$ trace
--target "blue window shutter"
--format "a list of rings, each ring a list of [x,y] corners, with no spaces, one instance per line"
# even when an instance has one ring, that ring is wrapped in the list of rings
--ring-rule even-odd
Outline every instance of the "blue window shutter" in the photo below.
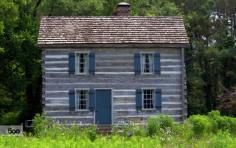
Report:
[[[156,89],[155,92],[155,106],[157,109],[161,109],[162,103],[162,96],[161,89]]]
[[[135,53],[134,58],[134,68],[135,74],[140,74],[141,72],[141,58],[140,53]]]
[[[75,90],[69,90],[69,107],[70,111],[74,111],[75,109]]]
[[[136,92],[136,110],[141,110],[142,108],[142,90],[141,89],[137,89]]]
[[[154,71],[156,74],[160,74],[161,67],[160,66],[160,53],[155,53],[154,56]]]
[[[75,54],[73,53],[69,53],[69,74],[75,74]]]
[[[89,56],[89,73],[91,74],[95,74],[95,54],[94,53],[90,53]]]
[[[89,109],[90,111],[94,111],[95,109],[95,90],[94,89],[90,89],[89,94]]]

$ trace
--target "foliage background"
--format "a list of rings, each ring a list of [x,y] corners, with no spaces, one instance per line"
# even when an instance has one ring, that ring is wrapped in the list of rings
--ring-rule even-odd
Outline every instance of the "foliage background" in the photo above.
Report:
[[[235,109],[236,99],[227,97],[236,91],[236,50],[235,46],[236,32],[236,0],[131,0],[127,0],[132,6],[132,15],[149,16],[172,15],[178,15],[183,16],[188,34],[190,43],[190,47],[186,51],[186,56],[188,103],[188,110],[189,114],[203,114],[213,109],[219,108],[224,114],[236,116]],[[38,30],[40,17],[44,15],[66,15],[103,16],[112,15],[115,7],[120,0],[1,0],[0,3],[0,96],[0,124],[10,124],[19,123],[27,119],[31,119],[36,113],[41,111],[41,50],[36,47]],[[226,110],[224,106],[228,107]]]

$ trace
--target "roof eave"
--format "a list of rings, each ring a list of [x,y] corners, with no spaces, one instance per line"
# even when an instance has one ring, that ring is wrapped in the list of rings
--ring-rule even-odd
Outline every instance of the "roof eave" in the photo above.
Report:
[[[87,48],[102,47],[107,48],[111,47],[115,48],[126,47],[154,47],[171,48],[187,48],[189,47],[189,43],[80,43],[76,44],[75,43],[71,44],[37,44],[37,47],[44,49],[47,48]]]

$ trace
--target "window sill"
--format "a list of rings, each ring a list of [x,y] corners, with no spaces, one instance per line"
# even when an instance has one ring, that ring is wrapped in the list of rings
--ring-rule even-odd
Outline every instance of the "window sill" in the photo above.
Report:
[[[156,111],[157,109],[156,108],[148,109],[144,109],[143,107],[142,111]]]
[[[140,75],[159,75],[160,77],[161,73],[140,73]]]
[[[141,75],[155,75],[155,73],[141,73]]]
[[[90,112],[90,110],[88,109],[81,110],[80,108],[80,110],[78,109],[74,111],[79,112]]]
[[[75,75],[91,75],[88,73],[75,73]]]

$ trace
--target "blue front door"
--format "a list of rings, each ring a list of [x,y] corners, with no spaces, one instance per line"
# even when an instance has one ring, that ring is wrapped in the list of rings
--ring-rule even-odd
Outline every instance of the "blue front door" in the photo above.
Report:
[[[96,124],[111,124],[112,107],[111,106],[111,90],[107,90],[103,89],[105,90],[96,90],[96,105],[95,118]]]

